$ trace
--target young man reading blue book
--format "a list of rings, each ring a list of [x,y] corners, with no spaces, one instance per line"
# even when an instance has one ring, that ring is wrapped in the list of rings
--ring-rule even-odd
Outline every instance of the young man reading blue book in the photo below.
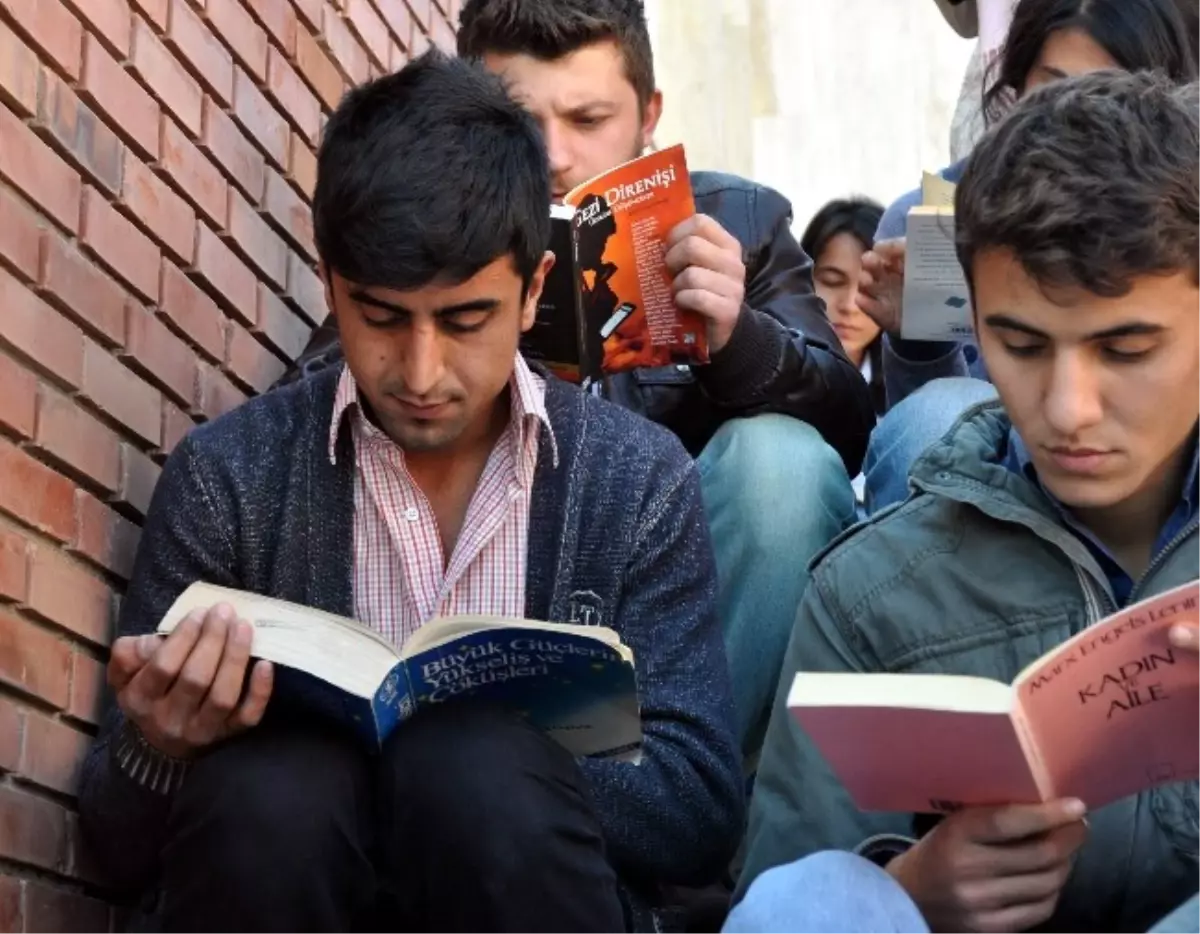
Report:
[[[155,892],[158,930],[615,930],[627,925],[629,892],[707,880],[721,870],[739,841],[743,806],[727,670],[713,607],[716,580],[694,463],[666,430],[530,369],[517,353],[519,335],[532,324],[547,269],[550,185],[543,142],[533,119],[483,69],[433,53],[347,95],[324,131],[314,203],[316,240],[347,363],[256,400],[188,436],[169,459],[151,507],[108,670],[117,699],[84,769],[80,797],[83,827],[113,882],[127,890]],[[379,756],[272,691],[272,669],[248,658],[250,632],[222,606],[193,616],[162,641],[151,633],[175,597],[195,579],[236,587],[354,617],[398,643],[435,616],[476,613],[609,625],[636,654],[645,742],[641,764],[581,761],[508,713],[465,702],[422,713],[395,731]]]
[[[912,469],[917,494],[850,533],[817,564],[795,627],[754,793],[743,892],[764,871],[818,850],[861,848],[901,883],[934,931],[1145,930],[1197,891],[1197,787],[1195,781],[1165,785],[1085,814],[1079,801],[963,809],[942,819],[858,811],[815,747],[783,708],[792,676],[805,671],[919,672],[975,675],[1010,682],[1024,666],[1115,609],[1195,579],[1198,567],[1196,439],[1200,374],[1197,85],[1178,87],[1161,75],[1104,72],[1052,84],[1030,95],[973,151],[956,194],[957,253],[972,289],[977,338],[1001,401],[974,407]]]

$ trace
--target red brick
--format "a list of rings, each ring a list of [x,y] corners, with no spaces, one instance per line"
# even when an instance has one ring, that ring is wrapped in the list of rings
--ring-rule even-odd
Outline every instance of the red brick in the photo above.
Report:
[[[169,0],[132,0],[133,4],[145,15],[147,19],[155,28],[160,33],[164,31],[167,25]]]
[[[55,378],[73,388],[78,388],[82,381],[83,336],[79,328],[61,316],[4,270],[0,270],[0,343],[6,343],[51,374]]]
[[[31,549],[31,564],[28,605],[31,612],[82,637],[95,645],[107,647],[111,640],[112,618],[112,594],[105,582],[55,548],[35,545]]]
[[[287,248],[280,237],[272,231],[263,218],[241,195],[231,190],[229,194],[229,217],[226,225],[228,233],[238,248],[262,274],[278,287],[282,288],[286,280],[287,266]],[[243,315],[251,314],[250,309],[243,309]]]
[[[408,54],[400,44],[394,42],[391,47],[391,51],[389,61],[389,70],[394,73],[402,69],[410,60]]]
[[[257,280],[255,275],[206,225],[199,225],[195,264],[195,271],[198,277],[206,286],[211,295],[233,315],[248,324],[254,325],[253,316],[255,312]]]
[[[225,319],[215,302],[169,261],[164,261],[162,268],[162,293],[161,310],[181,334],[196,345],[201,351],[214,360],[221,360],[223,352]],[[201,225],[202,232],[208,230]]]
[[[84,31],[78,19],[58,0],[0,0],[0,11],[6,11],[17,28],[26,34],[29,40],[51,59],[59,69],[73,79],[79,78],[81,65],[81,42]]]
[[[25,880],[25,904],[26,932],[84,931],[109,931],[111,909],[102,901],[73,892],[64,890],[32,880]]]
[[[120,200],[130,215],[150,232],[174,257],[188,263],[194,251],[196,220],[195,212],[180,196],[175,193],[132,153],[126,153]]]
[[[8,356],[0,353],[0,426],[20,438],[27,439],[32,437],[35,427],[37,381],[33,374],[24,369]]]
[[[326,302],[324,283],[314,270],[297,253],[290,253],[289,258],[286,297],[305,317],[316,326],[323,322],[328,313]]]
[[[38,218],[33,212],[15,198],[7,189],[0,187],[0,262],[6,263],[22,279],[29,281],[37,278],[39,259],[38,251],[39,233]]]
[[[149,385],[105,350],[92,342],[86,342],[85,353],[83,394],[101,411],[152,446],[157,446],[161,439],[161,393]]]
[[[43,134],[70,162],[111,193],[118,192],[121,178],[121,160],[123,148],[117,137],[75,94],[64,82],[50,71],[43,69],[40,76],[37,124]]]
[[[317,170],[317,160],[315,154],[298,134],[293,133],[291,139],[288,175],[294,186],[310,202],[315,189]]]
[[[8,442],[0,440],[0,509],[62,542],[70,540],[74,533],[74,486],[65,478]]]
[[[90,656],[76,650],[72,655],[70,690],[68,709],[69,715],[84,722],[95,724],[99,722],[102,707],[106,676],[105,666]]]
[[[255,332],[263,337],[290,361],[296,359],[306,346],[313,328],[297,315],[279,298],[260,282],[259,288],[257,317],[258,327]]]
[[[128,0],[66,0],[89,28],[109,45],[119,57],[124,58],[129,55],[131,34],[131,13]]]
[[[0,856],[51,870],[61,870],[67,863],[67,811],[60,805],[15,787],[0,787]]]
[[[190,415],[169,403],[164,403],[163,432],[163,439],[162,450],[168,455],[190,431],[195,425]]]
[[[252,14],[290,57],[294,54],[298,25],[296,13],[289,0],[245,0],[247,7]]]
[[[127,443],[122,449],[122,474],[121,487],[116,502],[128,506],[140,515],[144,515],[148,512],[154,490],[162,470],[147,456]]]
[[[108,345],[120,345],[124,335],[124,305],[127,297],[123,289],[56,233],[47,231],[42,239],[41,250],[40,288],[46,298]]]
[[[226,366],[233,376],[243,387],[256,393],[265,392],[284,372],[286,368],[283,362],[245,329],[234,324],[228,330],[228,343]]]
[[[0,681],[40,698],[58,708],[66,707],[69,698],[70,649],[67,644],[46,630],[24,619],[0,612]],[[6,834],[0,831],[0,851],[2,853]],[[4,826],[0,807],[0,830]]]
[[[335,64],[307,31],[301,29],[297,34],[295,61],[297,67],[305,79],[328,108],[335,109],[345,91],[345,80]]]
[[[352,30],[358,35],[367,51],[379,66],[387,66],[390,48],[390,38],[387,25],[375,10],[369,0],[347,0],[345,7],[346,19]]]
[[[257,202],[263,195],[265,165],[264,158],[244,135],[230,117],[219,109],[212,100],[207,99],[204,108],[204,127],[201,141],[202,145],[223,168],[230,179],[244,191],[251,200]],[[222,223],[224,215],[224,206],[222,206]]]
[[[204,96],[199,84],[187,71],[180,62],[155,35],[144,19],[138,17],[135,23],[133,38],[132,65],[134,71],[165,108],[174,114],[181,124],[193,134],[198,135],[201,130],[201,112]]]
[[[108,492],[114,492],[118,489],[120,470],[120,441],[117,435],[66,397],[44,386],[39,391],[37,426],[35,436],[36,446],[70,471],[96,484]]]
[[[414,21],[408,52],[410,59],[414,59],[423,54],[431,48],[431,43],[427,35]]]
[[[0,22],[0,100],[12,107],[22,116],[31,116],[35,113],[37,104],[37,85],[39,65],[36,53],[32,50],[4,24]]]
[[[73,170],[8,109],[0,106],[0,140],[4,141],[0,149],[0,176],[10,182],[44,210],[58,223],[72,232],[78,231],[79,225],[81,182],[78,173]]]
[[[0,771],[16,771],[20,764],[21,749],[24,738],[25,709],[18,706],[5,697],[0,697]],[[19,931],[24,929],[19,925],[14,927],[4,926],[3,888],[0,886],[0,931]]]
[[[159,133],[159,106],[147,92],[100,44],[96,38],[88,34],[84,40],[84,56],[83,75],[79,88],[80,95],[102,113],[114,129],[143,155],[153,159],[158,157]]]
[[[140,534],[140,528],[121,516],[87,492],[78,489],[76,493],[76,508],[77,530],[70,549],[107,570],[127,579],[131,576],[136,549]]]
[[[404,0],[375,0],[381,15],[387,24],[394,39],[406,48],[410,40],[413,20],[412,14]]]
[[[456,40],[454,31],[443,16],[434,16],[432,24],[430,39],[435,45],[448,55],[453,56],[456,52]]]
[[[28,542],[24,537],[0,527],[0,597],[17,602],[25,602],[28,592],[27,586],[28,572]],[[4,738],[0,736],[0,744]]]
[[[219,34],[233,51],[234,55],[257,80],[261,81],[265,79],[268,40],[265,31],[254,22],[240,0],[206,0],[205,15],[215,32]]]
[[[311,92],[285,58],[278,50],[272,47],[270,51],[268,70],[268,92],[295,126],[314,146],[317,142],[320,128],[321,106],[315,95]]]
[[[84,206],[81,239],[86,248],[111,271],[139,294],[151,302],[158,299],[158,271],[160,252],[156,245],[116,211],[95,189],[87,188],[84,193]]]
[[[267,177],[263,208],[294,245],[303,251],[308,258],[315,261],[317,257],[313,231],[312,214],[309,206],[282,177],[270,171]]]
[[[63,722],[32,711],[26,715],[22,758],[19,769],[21,775],[45,788],[65,794],[75,794],[80,766],[90,744],[90,737]]]
[[[370,65],[367,54],[347,25],[330,5],[325,5],[322,27],[323,43],[352,85],[362,84],[369,79]]]
[[[193,351],[151,312],[135,302],[129,302],[126,309],[125,346],[127,353],[123,358],[127,364],[163,388],[169,395],[187,404],[192,398],[195,382],[195,359]]]
[[[191,142],[173,119],[164,114],[162,124],[159,168],[183,196],[215,223],[223,225],[225,213],[227,184],[216,166]]]
[[[23,901],[24,881],[14,876],[0,876],[0,931],[15,932],[24,930],[24,916]]]
[[[239,389],[223,374],[206,364],[200,364],[200,368],[195,405],[199,413],[209,420],[213,420],[230,411],[245,401],[248,396]]]
[[[226,106],[232,101],[233,60],[231,55],[209,28],[184,0],[171,0],[169,22],[165,40],[177,53],[181,61],[188,63],[215,97]]]
[[[239,69],[235,72],[233,117],[259,145],[274,164],[283,168],[287,161],[289,140],[287,122],[254,84],[247,73]]]
[[[298,14],[305,22],[310,29],[319,31],[321,27],[321,18],[323,6],[322,0],[291,0]]]

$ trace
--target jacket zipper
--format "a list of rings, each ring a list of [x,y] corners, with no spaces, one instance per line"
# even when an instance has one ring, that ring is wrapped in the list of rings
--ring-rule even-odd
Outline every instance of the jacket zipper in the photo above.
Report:
[[[1141,593],[1151,577],[1172,553],[1180,547],[1186,539],[1195,534],[1200,528],[1200,517],[1191,520],[1155,557],[1141,578],[1136,582],[1128,600],[1128,604],[1136,603],[1141,597]]]

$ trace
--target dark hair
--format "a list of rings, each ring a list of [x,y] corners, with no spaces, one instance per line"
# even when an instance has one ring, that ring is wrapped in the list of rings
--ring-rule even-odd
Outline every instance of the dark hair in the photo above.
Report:
[[[410,290],[440,279],[455,283],[464,281],[498,258],[509,254],[526,288],[546,250],[550,234],[549,207],[551,195],[547,157],[541,135],[532,117],[508,96],[499,80],[476,65],[431,50],[399,71],[350,90],[328,122],[320,147],[313,210],[315,242],[326,267],[356,284]]]
[[[986,82],[988,89],[984,95],[983,112],[988,123],[994,123],[1007,111],[1021,94],[1048,38],[1052,33],[1066,29],[1078,29],[1090,36],[1125,71],[1159,70],[1179,83],[1195,80],[1198,72],[1197,30],[1199,21],[1196,0],[1020,0],[1015,10],[993,81]]]
[[[467,0],[461,11],[457,42],[458,53],[464,57],[477,59],[488,53],[525,54],[547,61],[558,59],[587,45],[606,40],[615,42],[623,56],[626,75],[635,90],[640,106],[645,107],[654,93],[655,84],[652,49],[642,0]]]
[[[806,228],[800,242],[805,253],[815,261],[828,242],[840,233],[850,233],[867,251],[873,247],[875,232],[884,212],[883,206],[871,199],[863,197],[854,197],[845,199],[835,199],[824,205],[813,217]]]
[[[956,245],[959,259],[970,283],[975,258],[986,249],[1009,249],[1032,278],[1047,288],[1079,287],[1107,298],[1125,295],[1139,276],[1189,271],[1196,279],[1200,238],[1200,171],[1197,160],[1200,132],[1197,84],[1177,85],[1161,74],[1106,71],[1048,84],[1025,97],[1008,116],[982,138],[970,156],[956,194]]]

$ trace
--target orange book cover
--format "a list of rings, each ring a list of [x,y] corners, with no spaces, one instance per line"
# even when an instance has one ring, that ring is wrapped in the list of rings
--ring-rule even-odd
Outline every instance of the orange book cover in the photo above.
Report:
[[[676,309],[672,289],[673,278],[665,264],[665,238],[675,226],[695,214],[694,200],[682,145],[651,153],[617,167],[572,190],[564,200],[574,208],[575,267],[583,319],[583,355],[586,367],[592,377],[642,367],[705,363],[709,360],[706,324],[701,315]]]
[[[1034,802],[1076,796],[1093,809],[1159,784],[1196,779],[1200,768],[1200,666],[1195,655],[1170,646],[1167,631],[1178,622],[1197,623],[1200,585],[1195,581],[1121,610],[1050,651],[1022,671],[1011,686],[990,679],[947,674],[797,673],[787,702],[793,717],[821,752],[858,807],[869,811],[948,812],[963,806]]]

